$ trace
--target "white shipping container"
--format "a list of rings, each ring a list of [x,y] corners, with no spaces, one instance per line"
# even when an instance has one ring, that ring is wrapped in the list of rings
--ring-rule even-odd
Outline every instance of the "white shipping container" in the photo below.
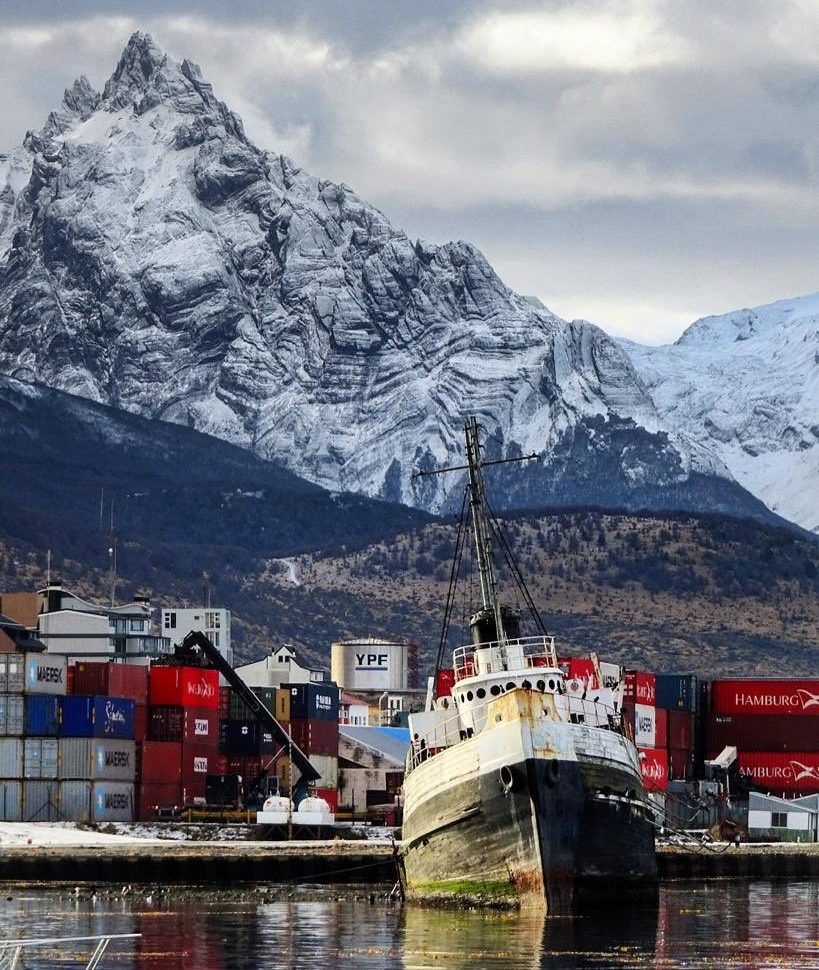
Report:
[[[60,820],[59,799],[59,785],[56,781],[36,780],[27,780],[22,784],[23,800],[21,818],[22,822],[48,822]]]
[[[63,780],[73,779],[82,780],[116,780],[133,781],[135,774],[135,742],[128,740],[111,740],[84,738],[62,738],[59,743],[59,754],[58,777]]]
[[[25,683],[22,689],[27,693],[44,693],[64,696],[67,692],[67,657],[44,653],[25,654]],[[13,690],[10,685],[11,674],[9,668],[9,691]]]
[[[11,737],[20,737],[24,732],[24,700],[21,694],[0,694],[0,736]]]
[[[640,704],[635,704],[634,710],[635,720],[634,730],[635,736],[635,745],[638,747],[647,747],[652,748],[655,746],[656,734],[656,708],[652,706]]]
[[[24,753],[24,746],[22,740],[15,738],[0,738],[0,779],[21,779],[23,775]]]
[[[322,788],[337,788],[338,784],[338,758],[334,756],[319,756],[310,754],[309,757],[310,762],[320,774],[321,778],[315,782],[316,786]]]
[[[130,783],[116,782],[94,782],[92,792],[92,821],[96,822],[119,821],[134,821],[134,785]]]
[[[65,821],[80,822],[91,822],[91,805],[92,785],[90,781],[71,780],[61,782],[59,788],[59,802],[60,814]]]
[[[0,693],[6,694],[7,690],[7,655],[3,653],[0,653]]]
[[[56,738],[26,738],[23,743],[24,749],[23,778],[28,779],[56,779],[58,775],[58,764],[59,742]]]
[[[10,694],[15,693],[23,693],[25,685],[25,661],[26,655],[21,653],[10,653],[4,655],[5,677],[3,691]]]
[[[0,821],[17,822],[21,821],[22,805],[22,782],[15,780],[0,780]]]

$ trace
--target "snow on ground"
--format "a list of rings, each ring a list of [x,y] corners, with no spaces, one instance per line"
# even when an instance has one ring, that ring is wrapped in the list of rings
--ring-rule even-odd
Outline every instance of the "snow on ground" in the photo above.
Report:
[[[158,844],[165,840],[155,838],[144,838],[134,833],[127,835],[117,835],[78,828],[74,823],[26,823],[0,822],[0,848],[6,848],[30,845],[34,847],[63,846],[87,847],[94,846],[128,845],[137,842],[141,844]]]

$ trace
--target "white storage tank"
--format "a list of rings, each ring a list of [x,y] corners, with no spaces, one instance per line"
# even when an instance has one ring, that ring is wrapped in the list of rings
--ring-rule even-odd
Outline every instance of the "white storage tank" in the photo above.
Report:
[[[334,642],[331,646],[331,679],[341,687],[352,692],[357,690],[402,691],[407,689],[407,661],[408,643],[401,641],[391,641],[371,638]]]

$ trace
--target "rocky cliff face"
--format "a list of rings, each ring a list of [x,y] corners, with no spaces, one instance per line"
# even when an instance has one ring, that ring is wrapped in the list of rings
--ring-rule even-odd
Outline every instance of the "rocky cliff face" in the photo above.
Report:
[[[739,482],[783,517],[819,533],[819,314],[819,294],[702,319],[692,324],[675,344],[663,347],[645,347],[623,343],[665,421],[718,454]]]
[[[708,450],[666,427],[625,352],[600,330],[585,322],[568,323],[505,287],[480,252],[463,241],[439,246],[412,241],[346,186],[317,179],[283,156],[261,151],[248,142],[239,119],[217,99],[194,63],[173,61],[145,35],[135,34],[101,94],[80,78],[45,125],[0,165],[0,370],[19,379],[39,382],[153,418],[184,424],[273,458],[315,483],[436,509],[461,500],[453,475],[413,480],[414,470],[451,462],[461,452],[463,419],[475,412],[486,426],[490,451],[498,456],[537,452],[540,460],[521,477],[505,476],[509,500],[530,505],[592,500],[601,505],[716,508],[757,514],[761,510]]]

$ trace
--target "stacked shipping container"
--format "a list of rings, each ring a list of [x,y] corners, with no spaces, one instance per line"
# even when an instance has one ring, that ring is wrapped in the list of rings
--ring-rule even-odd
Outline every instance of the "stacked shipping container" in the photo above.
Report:
[[[631,729],[640,759],[640,765],[646,792],[665,792],[668,781],[668,760],[666,746],[668,725],[666,712],[656,707],[656,676],[652,673],[634,670],[626,670],[624,679],[623,710],[624,719]]]

